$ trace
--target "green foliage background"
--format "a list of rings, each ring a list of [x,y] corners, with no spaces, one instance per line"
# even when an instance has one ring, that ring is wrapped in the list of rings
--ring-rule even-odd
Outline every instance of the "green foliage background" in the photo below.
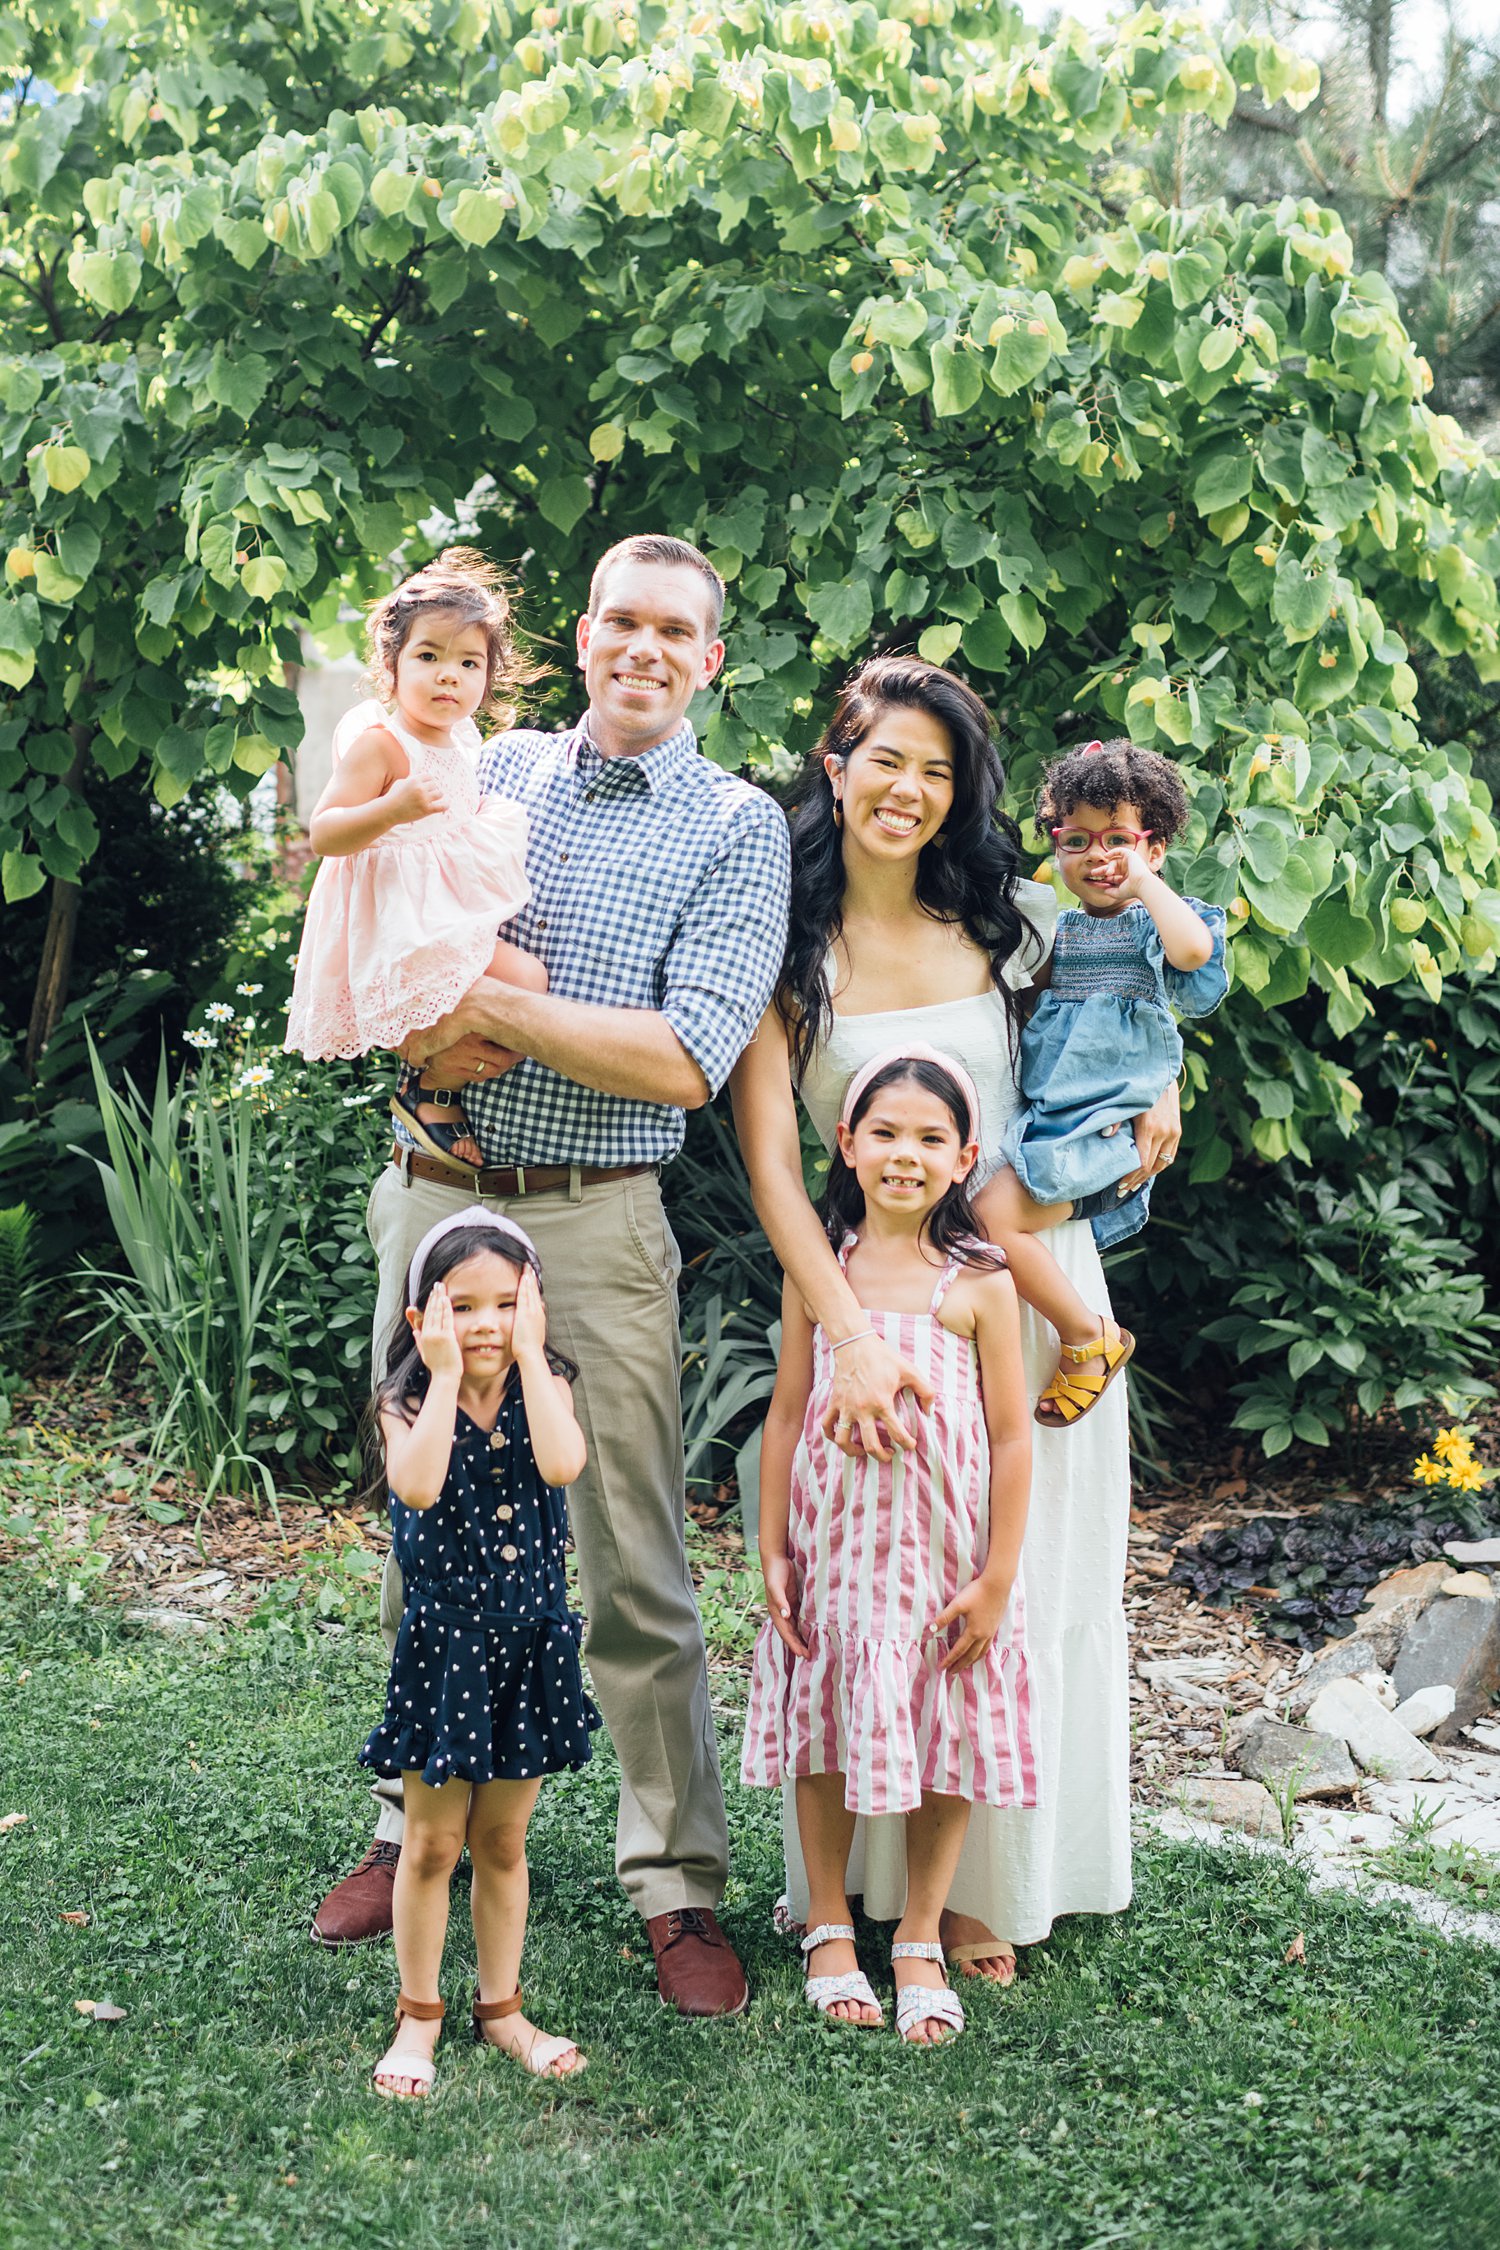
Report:
[[[1465,748],[1425,741],[1416,719],[1415,645],[1500,677],[1496,474],[1458,427],[1423,403],[1431,381],[1380,275],[1359,272],[1338,215],[1307,200],[1175,210],[1145,194],[1132,147],[1180,116],[1222,131],[1242,93],[1290,119],[1315,96],[1316,73],[1273,40],[1148,7],[1095,41],[1073,24],[1042,46],[1007,6],[591,0],[527,9],[499,0],[270,0],[258,11],[128,0],[104,13],[25,6],[0,13],[0,57],[17,75],[0,183],[0,546],[9,552],[0,617],[0,870],[11,901],[87,873],[97,838],[78,763],[137,778],[169,807],[208,778],[241,794],[298,740],[301,718],[283,678],[303,625],[342,646],[341,612],[456,520],[524,569],[527,615],[545,640],[563,635],[601,545],[629,530],[669,526],[707,545],[731,585],[729,672],[696,715],[716,759],[759,767],[807,747],[851,658],[892,642],[964,668],[1000,711],[1021,800],[1058,739],[1115,726],[1181,760],[1195,805],[1173,878],[1230,910],[1235,990],[1223,1015],[1189,1037],[1191,1177],[1208,1189],[1238,1165],[1305,1164],[1360,1122],[1348,1048],[1391,990],[1489,974],[1500,938],[1496,827]]]

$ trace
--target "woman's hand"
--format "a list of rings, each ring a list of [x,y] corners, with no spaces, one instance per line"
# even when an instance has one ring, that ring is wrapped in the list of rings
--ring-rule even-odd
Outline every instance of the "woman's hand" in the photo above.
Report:
[[[512,1356],[518,1364],[545,1362],[546,1323],[545,1308],[535,1273],[529,1265],[522,1270],[518,1284],[511,1339]]]
[[[784,1555],[761,1560],[768,1612],[775,1631],[794,1655],[805,1658],[809,1653],[797,1630],[794,1620],[798,1593],[795,1571],[789,1557]]]
[[[855,1458],[863,1452],[881,1460],[891,1459],[893,1446],[911,1450],[917,1439],[906,1418],[911,1404],[902,1402],[903,1391],[912,1393],[918,1412],[929,1410],[935,1397],[932,1383],[902,1359],[876,1334],[848,1344],[834,1354],[834,1377],[831,1399],[821,1427],[838,1449]]]
[[[981,1575],[959,1592],[934,1621],[932,1632],[937,1635],[962,1621],[961,1636],[942,1660],[940,1668],[945,1671],[971,1668],[990,1651],[1010,1600],[1013,1585],[1008,1581],[1000,1583]]]
[[[1133,1121],[1138,1163],[1137,1169],[1124,1177],[1120,1185],[1131,1192],[1169,1167],[1176,1157],[1181,1139],[1181,1110],[1178,1089],[1175,1081],[1165,1089],[1151,1108]]]
[[[457,1382],[463,1370],[462,1352],[455,1334],[451,1302],[444,1283],[438,1282],[432,1287],[416,1331],[416,1343],[420,1358],[434,1378],[450,1377]]]

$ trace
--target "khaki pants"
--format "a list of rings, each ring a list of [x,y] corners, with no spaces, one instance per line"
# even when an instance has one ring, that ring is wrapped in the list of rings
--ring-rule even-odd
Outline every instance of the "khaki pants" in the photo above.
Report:
[[[541,1257],[550,1341],[579,1367],[574,1403],[588,1444],[588,1464],[568,1496],[588,1628],[585,1649],[594,1691],[623,1769],[616,1841],[616,1871],[634,1906],[647,1918],[683,1906],[717,1906],[727,1874],[727,1825],[709,1700],[703,1635],[684,1552],[684,1479],[676,1286],[680,1262],[654,1173],[485,1203],[527,1229]],[[430,1226],[476,1200],[470,1192],[410,1178],[387,1164],[371,1189],[366,1223],[380,1266],[375,1332],[382,1373],[387,1340],[402,1309],[409,1258]],[[391,1643],[403,1608],[400,1573],[390,1559],[382,1586],[381,1623]],[[402,1830],[399,1781],[381,1781],[379,1837],[399,1842]]]

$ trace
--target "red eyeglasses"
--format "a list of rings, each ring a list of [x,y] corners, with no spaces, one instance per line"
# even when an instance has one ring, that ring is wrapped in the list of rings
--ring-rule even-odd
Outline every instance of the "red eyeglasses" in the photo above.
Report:
[[[1097,845],[1107,851],[1116,853],[1131,849],[1150,838],[1154,831],[1136,831],[1120,828],[1100,833],[1081,827],[1053,827],[1050,831],[1058,852],[1071,856],[1086,852]]]

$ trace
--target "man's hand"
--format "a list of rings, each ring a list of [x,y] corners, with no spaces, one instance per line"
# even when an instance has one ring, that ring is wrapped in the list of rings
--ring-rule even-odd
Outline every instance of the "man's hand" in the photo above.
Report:
[[[434,1090],[451,1090],[492,1079],[515,1060],[513,1051],[498,1046],[476,1034],[468,1034],[423,1063],[422,1084]],[[414,1043],[410,1039],[401,1050],[403,1059],[413,1063],[419,1059],[406,1051]],[[430,1035],[422,1032],[416,1038],[425,1039]]]
[[[917,1442],[900,1395],[910,1391],[920,1412],[931,1408],[935,1394],[931,1383],[887,1346],[876,1334],[846,1345],[834,1355],[835,1374],[831,1400],[821,1427],[837,1448],[855,1458],[864,1452],[884,1461],[891,1458],[893,1445],[910,1451]]]
[[[1170,1166],[1177,1154],[1181,1138],[1181,1113],[1178,1089],[1175,1082],[1166,1088],[1151,1108],[1132,1122],[1138,1159],[1138,1169],[1125,1176],[1121,1184],[1126,1190],[1133,1191]]]

